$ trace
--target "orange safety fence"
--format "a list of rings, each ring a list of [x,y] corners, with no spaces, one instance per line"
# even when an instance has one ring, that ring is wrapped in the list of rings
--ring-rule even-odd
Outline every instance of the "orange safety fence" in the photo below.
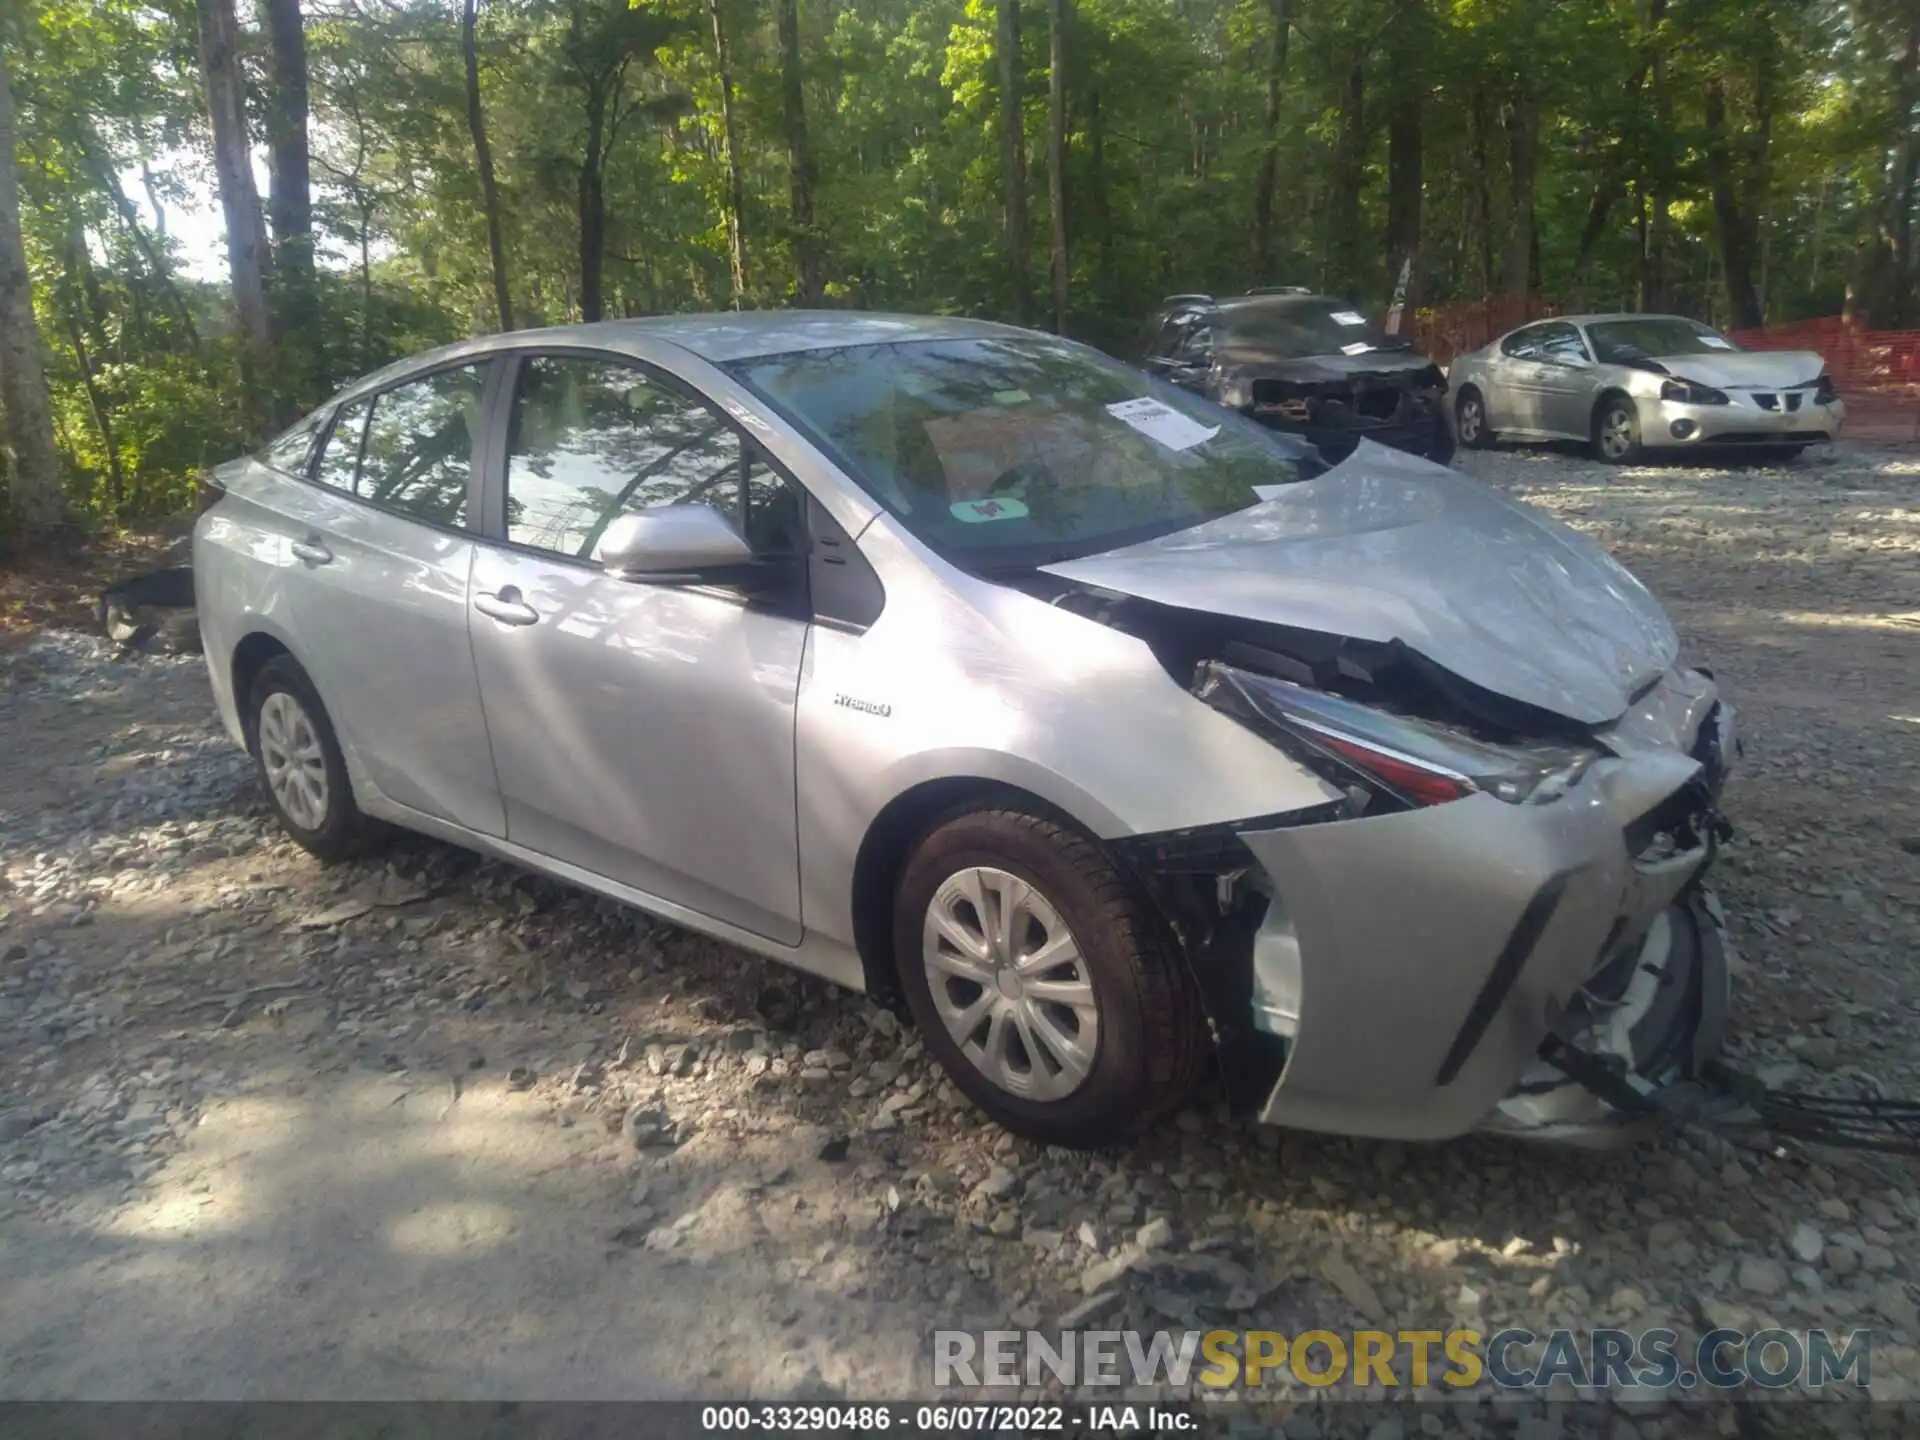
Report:
[[[1759,329],[1728,332],[1737,345],[1753,350],[1807,350],[1820,354],[1849,410],[1844,436],[1872,443],[1920,442],[1920,331],[1872,331],[1837,316],[1783,323]],[[1561,306],[1537,296],[1507,294],[1416,310],[1402,328],[1418,350],[1443,366],[1524,323],[1564,312]]]
[[[1730,338],[1745,348],[1756,350],[1808,350],[1820,355],[1848,407],[1845,437],[1870,442],[1920,441],[1920,331],[1873,331],[1839,317],[1824,317],[1729,333]]]

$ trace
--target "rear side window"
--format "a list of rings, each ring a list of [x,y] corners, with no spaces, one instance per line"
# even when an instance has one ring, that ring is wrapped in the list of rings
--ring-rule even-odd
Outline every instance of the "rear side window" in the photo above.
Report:
[[[367,415],[371,405],[371,400],[361,399],[342,408],[324,446],[314,478],[323,484],[348,493],[353,493]]]
[[[1540,341],[1543,333],[1541,327],[1533,327],[1510,334],[1501,344],[1501,351],[1509,357],[1534,359],[1539,357],[1541,353]]]
[[[703,503],[721,511],[759,553],[795,548],[800,517],[798,497],[731,425],[705,404],[628,364],[580,357],[535,356],[522,363],[512,419],[506,517],[510,542],[589,560],[609,524],[620,514],[656,506]]]
[[[465,523],[469,480],[485,376],[484,365],[442,370],[375,396],[360,463],[356,495],[432,523],[455,526]]]
[[[1577,329],[1572,324],[1561,323],[1541,327],[1538,333],[1539,353],[1542,358],[1565,362],[1579,362],[1587,359],[1586,349]]]

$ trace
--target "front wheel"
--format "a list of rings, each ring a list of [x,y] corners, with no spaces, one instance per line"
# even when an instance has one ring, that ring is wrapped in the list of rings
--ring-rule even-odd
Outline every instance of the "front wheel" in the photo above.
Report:
[[[1190,1096],[1205,1062],[1206,1033],[1196,990],[1184,966],[1097,843],[1047,818],[1015,810],[965,810],[936,827],[915,847],[896,894],[894,943],[903,989],[926,1044],[959,1089],[1000,1125],[1031,1140],[1079,1148],[1097,1148],[1130,1141]]]
[[[1606,399],[1595,412],[1592,437],[1593,447],[1598,458],[1611,464],[1625,464],[1638,457],[1642,448],[1639,413],[1632,400],[1617,396]]]
[[[1487,424],[1487,415],[1484,398],[1476,388],[1469,386],[1462,389],[1455,402],[1456,429],[1460,446],[1471,449],[1483,449],[1492,446],[1494,436]]]

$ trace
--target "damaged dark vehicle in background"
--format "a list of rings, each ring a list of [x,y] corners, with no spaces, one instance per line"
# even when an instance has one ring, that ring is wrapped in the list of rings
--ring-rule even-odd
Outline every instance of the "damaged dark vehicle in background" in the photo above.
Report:
[[[1275,287],[1232,298],[1196,294],[1169,296],[1148,327],[1141,364],[1150,372],[1273,428],[1302,436],[1337,462],[1363,438],[1444,463],[1451,459],[1455,445],[1446,414],[1447,378],[1434,363],[1415,353],[1407,339],[1389,335],[1345,301],[1293,287]]]

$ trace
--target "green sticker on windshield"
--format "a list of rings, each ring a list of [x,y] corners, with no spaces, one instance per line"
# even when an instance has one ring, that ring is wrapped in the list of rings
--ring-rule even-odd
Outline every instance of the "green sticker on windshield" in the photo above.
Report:
[[[955,502],[950,505],[950,513],[957,519],[966,523],[981,523],[990,521],[1026,518],[1029,514],[1027,504],[1013,497],[996,496]]]
[[[1004,405],[1010,405],[1026,402],[1032,399],[1029,393],[1022,389],[1012,389],[995,392],[992,397],[997,404]]]

